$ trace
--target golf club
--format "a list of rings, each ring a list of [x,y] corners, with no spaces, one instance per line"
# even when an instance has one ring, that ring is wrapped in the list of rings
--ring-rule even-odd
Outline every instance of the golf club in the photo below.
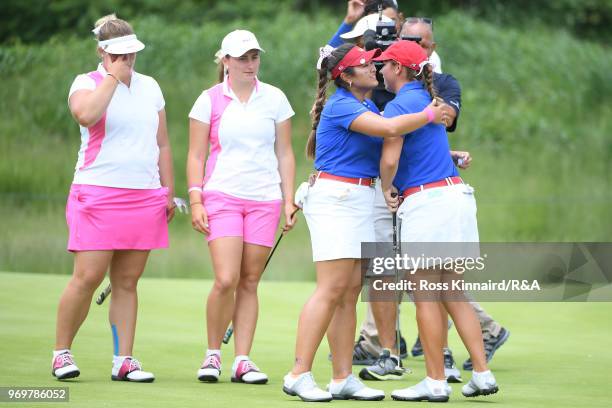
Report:
[[[400,322],[399,317],[401,297],[401,292],[398,291],[397,300],[396,323],[396,340],[397,352],[400,356]],[[399,250],[397,230],[397,213],[396,211],[392,213],[393,248],[394,254],[395,256],[399,255]],[[399,271],[396,264],[395,266],[395,286],[397,287],[399,280]],[[397,191],[393,193],[391,193],[391,197],[395,199],[398,195]]]

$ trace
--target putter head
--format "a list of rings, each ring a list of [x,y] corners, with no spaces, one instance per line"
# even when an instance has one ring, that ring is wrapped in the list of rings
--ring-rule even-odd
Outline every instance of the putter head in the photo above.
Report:
[[[173,200],[174,204],[176,205],[177,209],[179,212],[184,214],[189,213],[189,207],[184,199],[178,197],[174,197]]]
[[[301,209],[302,209],[307,195],[308,194],[309,184],[306,182],[302,182],[296,191],[294,199],[294,204]]]

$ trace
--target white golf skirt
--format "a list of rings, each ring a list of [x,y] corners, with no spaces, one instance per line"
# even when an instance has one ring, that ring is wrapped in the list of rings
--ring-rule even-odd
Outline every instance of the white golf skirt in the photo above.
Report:
[[[310,232],[313,257],[313,262],[348,258],[361,259],[361,242],[375,242],[373,215],[374,199],[375,193],[374,188],[326,179],[318,179],[314,185],[309,190],[305,200],[303,210]]]
[[[456,185],[427,189],[409,196],[402,203],[398,211],[398,216],[401,220],[401,243],[453,243],[462,242],[468,245],[449,245],[449,252],[454,256],[475,257],[479,256],[479,238],[476,215],[477,211],[473,188],[466,184],[456,184]],[[459,247],[461,253],[456,253]]]
[[[375,189],[375,195],[373,215],[376,242],[393,242],[393,232],[392,213],[388,208],[382,191],[380,179],[377,179],[377,183]],[[397,231],[400,231],[401,218],[397,217]]]

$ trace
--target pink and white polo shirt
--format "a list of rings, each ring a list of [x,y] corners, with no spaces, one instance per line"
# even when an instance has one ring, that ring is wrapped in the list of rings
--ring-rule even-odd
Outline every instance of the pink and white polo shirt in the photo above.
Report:
[[[258,81],[248,102],[242,103],[228,85],[227,76],[225,81],[203,92],[198,98],[189,114],[191,118],[210,125],[209,144],[210,150],[205,169],[204,190],[216,190],[239,198],[260,201],[269,201],[282,199],[280,184],[281,180],[275,150],[276,132],[275,125],[288,119],[295,114],[285,94],[279,89],[271,85]]]
[[[123,84],[118,85],[105,113],[97,123],[88,128],[80,126],[81,142],[73,183],[135,189],[153,189],[161,187],[158,168],[159,150],[157,142],[157,134],[159,122],[158,112],[164,109],[165,103],[160,87],[152,77],[133,72],[130,87]],[[104,67],[100,64],[97,70],[87,74],[78,75],[70,88],[69,97],[76,91],[85,89],[92,90],[107,76]]]

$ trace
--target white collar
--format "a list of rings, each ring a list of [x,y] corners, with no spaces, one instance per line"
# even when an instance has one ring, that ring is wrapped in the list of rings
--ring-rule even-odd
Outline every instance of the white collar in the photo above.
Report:
[[[224,80],[222,84],[223,90],[224,95],[236,100],[239,101],[239,99],[230,87],[229,76],[226,74]],[[249,99],[249,103],[255,97],[260,95],[262,90],[262,84],[256,76],[255,81],[255,86],[253,91]]]

